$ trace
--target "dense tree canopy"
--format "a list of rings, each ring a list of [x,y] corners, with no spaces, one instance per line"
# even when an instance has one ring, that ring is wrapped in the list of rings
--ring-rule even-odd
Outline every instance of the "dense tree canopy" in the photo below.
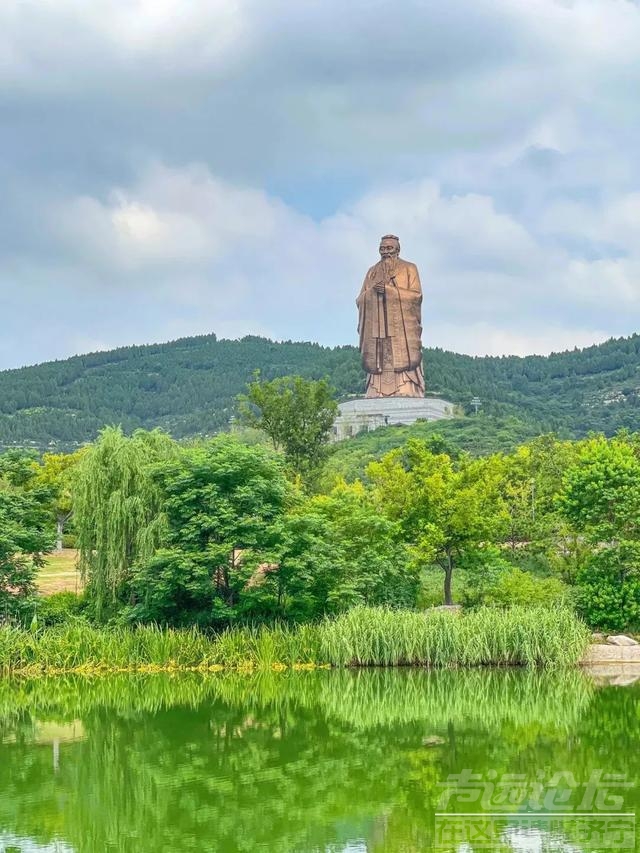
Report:
[[[106,428],[94,444],[72,455],[13,450],[0,454],[0,592],[7,616],[27,613],[33,602],[35,573],[52,541],[52,531],[59,514],[72,512],[86,584],[86,618],[219,628],[238,621],[311,620],[362,604],[412,608],[454,602],[467,606],[527,604],[574,605],[593,627],[615,630],[640,629],[640,442],[636,434],[621,432],[611,439],[595,435],[576,442],[544,434],[504,452],[472,455],[441,425],[441,432],[428,431],[387,451],[382,441],[376,458],[358,475],[375,445],[349,462],[349,479],[340,476],[339,451],[327,462],[312,491],[301,480],[299,467],[282,451],[241,432],[180,443],[160,431],[137,430],[129,437],[119,428]],[[57,623],[76,608],[66,601],[51,609]],[[298,387],[288,382],[273,384],[276,393]],[[318,383],[301,380],[301,388],[318,388]]]
[[[50,490],[37,482],[38,466],[30,454],[11,453],[0,456],[0,621],[15,616],[24,616],[32,610],[36,573],[42,562],[42,555],[52,547],[54,535],[50,509],[52,497]]]
[[[130,347],[0,373],[0,446],[33,444],[45,450],[52,441],[64,450],[93,439],[105,424],[121,424],[127,434],[138,428],[162,428],[177,438],[226,430],[235,412],[235,399],[258,368],[264,380],[295,374],[307,379],[328,378],[340,398],[363,393],[364,377],[355,346],[329,348],[310,343],[276,342],[251,336],[238,341],[218,340],[214,334],[157,345]],[[479,395],[485,416],[516,416],[531,437],[536,433],[554,431],[581,437],[593,429],[611,435],[620,427],[637,428],[639,407],[640,335],[545,357],[472,357],[435,349],[425,349],[424,366],[428,392],[453,401],[469,414],[471,398]],[[481,430],[476,441],[481,448],[486,430]]]
[[[135,621],[155,621],[176,624],[215,624],[243,617],[305,619],[338,612],[358,603],[414,605],[417,588],[417,572],[409,567],[399,524],[381,516],[364,487],[339,485],[328,494],[308,497],[286,477],[282,458],[265,447],[244,445],[232,437],[222,436],[202,445],[181,450],[176,459],[154,469],[168,523],[162,546],[150,556],[134,562],[130,587],[134,602],[128,616]]]
[[[279,525],[292,490],[284,475],[281,460],[262,447],[248,447],[224,435],[202,446],[182,449],[177,458],[156,469],[154,478],[167,519],[167,531],[162,543],[164,547],[152,554],[142,556],[135,566],[132,588],[136,603],[131,614],[135,619],[169,622],[195,622],[207,624],[213,621],[233,618],[244,603],[243,593],[260,564],[272,560],[278,544]]]
[[[406,447],[387,454],[380,463],[371,463],[369,471],[381,510],[402,523],[406,539],[411,543],[414,558],[422,568],[436,563],[444,571],[444,602],[452,605],[452,577],[455,566],[488,543],[499,541],[507,519],[506,510],[498,488],[503,469],[498,458],[472,459],[464,454],[456,462],[445,454],[432,453],[424,443],[413,440]]]
[[[559,504],[562,512],[569,521],[592,546],[591,552],[576,577],[582,610],[594,624],[614,630],[640,624],[640,446],[634,437],[622,435],[610,441],[597,437],[585,442],[575,464],[568,470]]]

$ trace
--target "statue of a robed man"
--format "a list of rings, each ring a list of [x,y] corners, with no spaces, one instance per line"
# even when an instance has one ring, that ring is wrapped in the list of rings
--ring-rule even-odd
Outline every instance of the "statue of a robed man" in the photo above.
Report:
[[[379,249],[382,260],[369,269],[356,302],[359,310],[359,336],[363,367],[367,374],[366,397],[423,397],[426,392],[422,367],[421,314],[422,293],[419,275],[416,265],[399,258],[400,246],[397,236],[387,235],[382,237]]]

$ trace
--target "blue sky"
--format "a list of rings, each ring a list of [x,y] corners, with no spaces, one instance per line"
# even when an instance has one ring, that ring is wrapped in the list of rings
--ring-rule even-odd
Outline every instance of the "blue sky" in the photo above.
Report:
[[[630,0],[399,0],[351,0],[348,4],[325,0],[38,0],[5,0],[0,6],[0,291],[0,369],[77,353],[213,331],[226,338],[252,334],[333,344],[356,343],[355,297],[383,233],[399,234],[404,257],[418,263],[424,287],[424,344],[477,354],[551,352],[634,332],[640,324],[640,6]]]

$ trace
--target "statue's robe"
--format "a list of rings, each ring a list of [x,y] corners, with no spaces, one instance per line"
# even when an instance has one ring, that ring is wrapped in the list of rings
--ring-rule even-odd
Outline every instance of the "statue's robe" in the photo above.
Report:
[[[363,367],[367,374],[366,397],[406,396],[424,397],[425,387],[422,368],[421,315],[422,293],[418,271],[415,264],[397,258],[389,261],[381,261],[369,269],[356,302],[359,310],[359,323],[360,349]],[[374,286],[380,282],[384,283],[384,293],[378,293]]]

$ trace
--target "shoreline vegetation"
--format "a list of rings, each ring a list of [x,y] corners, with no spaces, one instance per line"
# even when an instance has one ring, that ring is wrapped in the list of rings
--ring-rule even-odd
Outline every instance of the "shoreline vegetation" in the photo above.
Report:
[[[480,667],[565,668],[584,663],[632,660],[636,656],[597,646],[585,657],[591,631],[635,634],[640,624],[640,433],[570,442],[543,435],[511,454],[475,458],[451,448],[444,439],[412,440],[369,464],[363,477],[350,482],[328,473],[327,446],[333,403],[325,383],[292,378],[251,382],[241,405],[249,405],[255,444],[242,432],[181,445],[161,432],[124,434],[120,427],[105,428],[93,445],[71,454],[0,453],[0,675],[49,675],[135,672],[263,672],[313,668],[402,667],[457,669]],[[54,544],[76,550],[81,593],[38,594],[38,578],[57,582],[48,554]]]
[[[52,628],[33,630],[10,626],[0,627],[0,673],[27,676],[129,672],[189,671],[208,672],[362,667],[388,667],[409,666],[439,669],[489,666],[543,668],[578,666],[590,641],[590,631],[570,608],[516,607],[505,609],[483,607],[464,613],[441,611],[420,612],[359,606],[335,618],[294,626],[233,627],[214,635],[191,629],[175,629],[156,626],[118,627],[95,627],[80,620]]]

